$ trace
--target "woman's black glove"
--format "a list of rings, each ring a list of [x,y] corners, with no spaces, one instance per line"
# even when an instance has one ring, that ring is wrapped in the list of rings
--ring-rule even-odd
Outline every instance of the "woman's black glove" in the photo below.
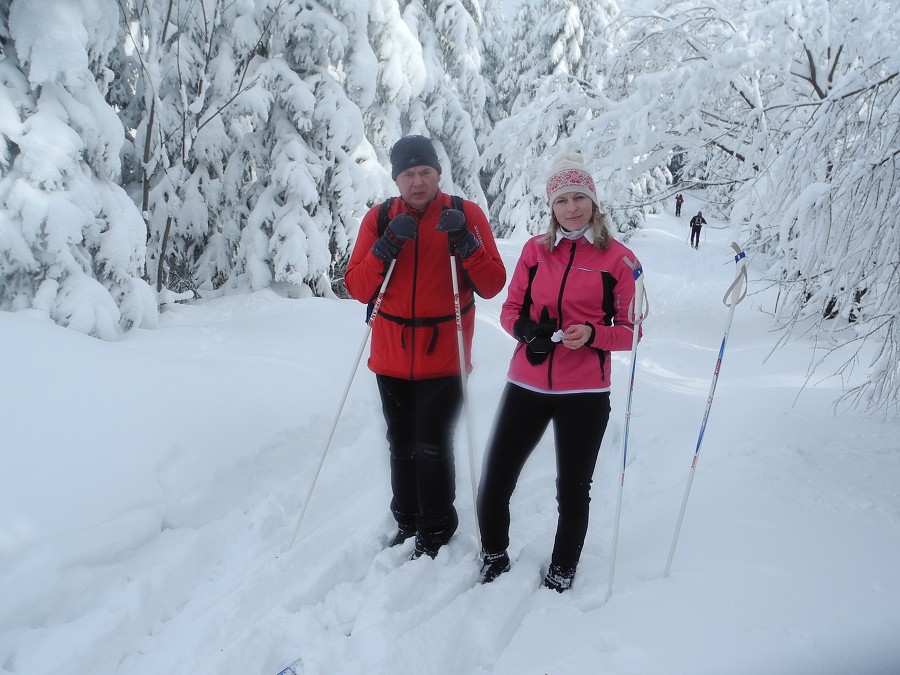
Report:
[[[464,260],[471,256],[480,246],[479,242],[468,229],[463,212],[457,209],[448,208],[441,212],[436,229],[447,233],[451,244],[460,260]]]
[[[544,307],[541,313],[540,322],[536,322],[526,317],[522,317],[516,321],[513,327],[513,333],[517,340],[526,344],[526,356],[531,365],[538,365],[544,362],[558,343],[552,341],[551,337],[556,330],[556,321],[549,318],[548,308]]]
[[[373,254],[386,263],[390,263],[399,253],[404,242],[416,238],[417,232],[417,222],[410,214],[404,212],[393,218],[389,223],[383,235],[375,241],[371,249]]]

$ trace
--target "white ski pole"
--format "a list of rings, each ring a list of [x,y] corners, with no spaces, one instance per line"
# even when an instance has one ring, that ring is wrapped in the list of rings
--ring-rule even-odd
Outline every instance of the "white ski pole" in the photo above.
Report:
[[[311,482],[303,504],[287,550],[288,552],[293,547],[309,504],[314,489],[335,433],[340,417],[365,348],[370,336],[373,325],[378,315],[381,303],[397,260],[393,259],[390,264],[381,285],[366,325],[364,336],[357,353],[354,364],[342,396],[326,442]]]
[[[478,550],[481,551],[481,541],[477,510],[477,482],[474,453],[473,426],[470,410],[467,386],[467,375],[463,329],[458,277],[455,252],[451,248],[450,259],[451,275],[454,303],[454,307],[457,332],[457,338],[464,413],[466,420],[469,464],[473,502],[476,537]]]
[[[632,269],[635,285],[635,293],[628,313],[634,329],[631,353],[631,363],[629,388],[627,398],[622,453],[622,466],[619,484],[613,534],[608,585],[606,600],[612,596],[621,509],[627,457],[627,450],[630,426],[632,403],[636,366],[636,356],[642,322],[649,314],[649,307],[644,290],[643,268],[625,257],[624,261]]]
[[[737,304],[743,300],[746,295],[747,285],[747,275],[746,268],[748,260],[745,254],[737,243],[731,242],[736,254],[734,258],[736,265],[735,278],[723,297],[723,303],[730,308],[726,322],[724,335],[720,347],[705,411],[700,430],[680,511],[665,570],[664,576],[669,577],[672,562],[698,460],[700,450],[712,403],[735,308]],[[729,295],[732,301],[729,306]]]

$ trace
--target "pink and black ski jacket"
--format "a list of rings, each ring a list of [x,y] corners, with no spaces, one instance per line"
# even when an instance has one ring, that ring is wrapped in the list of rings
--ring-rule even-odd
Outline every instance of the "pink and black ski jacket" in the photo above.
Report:
[[[543,363],[534,366],[526,359],[526,344],[517,343],[508,372],[508,381],[532,390],[551,393],[604,392],[610,388],[610,350],[631,350],[634,326],[628,315],[635,291],[633,270],[624,261],[625,256],[636,265],[640,264],[632,252],[622,244],[611,239],[606,251],[600,251],[584,237],[574,242],[563,239],[551,252],[546,245],[546,235],[538,235],[526,242],[509,285],[508,296],[502,308],[501,323],[506,331],[512,335],[515,322],[524,315],[538,322],[544,307],[562,330],[574,324],[591,324],[594,329],[594,338],[589,344],[574,350],[558,345]]]

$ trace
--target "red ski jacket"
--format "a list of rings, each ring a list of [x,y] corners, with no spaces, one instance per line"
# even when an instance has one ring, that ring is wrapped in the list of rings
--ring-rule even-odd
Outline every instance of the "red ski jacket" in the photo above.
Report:
[[[400,198],[395,198],[388,214],[389,220],[402,212],[409,212],[418,222],[417,238],[404,244],[396,259],[396,264],[372,328],[372,338],[368,368],[377,374],[406,379],[427,379],[460,374],[456,321],[447,234],[436,230],[439,214],[445,208],[451,207],[451,197],[439,191],[423,212],[412,209]],[[505,285],[506,273],[485,214],[477,204],[464,200],[463,209],[468,228],[482,244],[466,261],[457,260],[459,288],[467,372],[471,372],[471,348],[475,319],[474,293],[487,299],[495,296]],[[346,272],[345,283],[350,295],[364,303],[370,303],[377,295],[388,266],[370,251],[378,236],[379,204],[368,211],[362,222]]]
[[[517,343],[508,372],[509,381],[535,391],[559,393],[608,391],[610,384],[610,350],[631,350],[634,327],[628,316],[629,306],[634,299],[635,287],[633,272],[623,259],[626,255],[632,263],[639,263],[633,253],[621,243],[611,239],[606,251],[600,251],[584,237],[574,242],[563,240],[550,252],[545,242],[546,235],[538,235],[526,242],[509,285],[508,297],[501,310],[501,325],[512,335],[515,322],[524,315],[538,322],[544,307],[562,330],[575,324],[591,324],[595,332],[592,343],[574,350],[558,344],[543,363],[534,366],[527,360],[525,343]]]

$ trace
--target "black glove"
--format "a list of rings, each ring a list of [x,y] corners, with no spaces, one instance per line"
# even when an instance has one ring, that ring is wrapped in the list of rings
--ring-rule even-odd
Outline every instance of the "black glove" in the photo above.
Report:
[[[521,342],[526,343],[526,356],[531,365],[538,365],[546,360],[557,344],[550,339],[556,329],[556,321],[550,319],[548,310],[545,306],[541,311],[540,322],[536,322],[526,317],[522,317],[515,322],[513,329],[514,336]]]
[[[404,212],[393,218],[389,223],[384,233],[372,246],[372,253],[384,262],[389,263],[398,255],[404,242],[416,238],[417,232],[417,221],[408,213]]]
[[[460,259],[464,260],[471,256],[478,248],[480,244],[473,234],[468,230],[463,212],[457,209],[449,208],[441,211],[436,229],[443,232],[447,232],[450,242]]]

